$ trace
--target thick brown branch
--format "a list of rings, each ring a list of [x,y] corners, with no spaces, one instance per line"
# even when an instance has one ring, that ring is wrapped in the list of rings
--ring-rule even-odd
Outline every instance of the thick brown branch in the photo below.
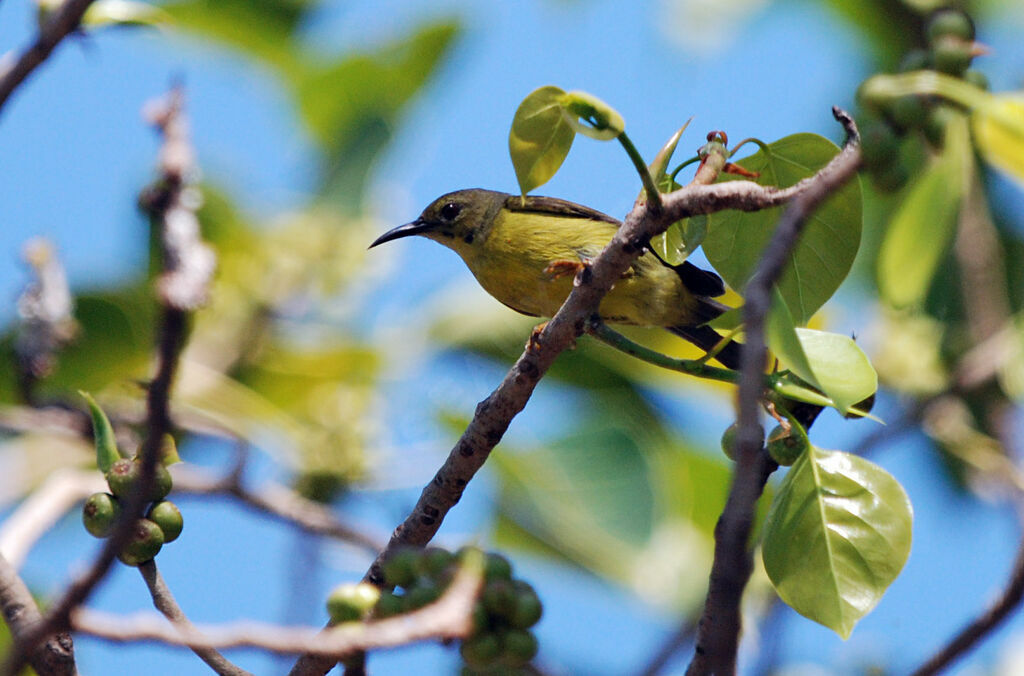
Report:
[[[848,142],[843,150],[824,170],[803,182],[803,189],[795,196],[780,220],[744,293],[745,344],[742,351],[738,409],[737,458],[733,480],[725,507],[715,529],[715,552],[704,611],[699,624],[695,655],[687,671],[690,676],[709,674],[728,676],[734,675],[741,623],[740,610],[741,597],[752,570],[752,555],[748,546],[756,504],[771,473],[777,466],[762,449],[763,441],[759,418],[766,347],[764,325],[771,303],[772,291],[807,221],[817,208],[842,185],[855,177],[860,161],[859,140],[853,120],[843,111],[834,107],[834,114],[847,130]]]
[[[0,554],[0,609],[12,636],[16,642],[22,640],[23,636],[42,620],[41,614],[30,592],[14,568],[4,557]],[[72,636],[66,632],[60,632],[51,636],[32,651],[28,657],[28,661],[37,674],[45,676],[77,675],[74,658]]]
[[[29,48],[11,66],[0,69],[0,109],[2,109],[9,97],[26,78],[41,64],[47,59],[55,47],[69,34],[76,30],[84,14],[93,0],[67,0],[53,14],[42,28],[34,44]]]

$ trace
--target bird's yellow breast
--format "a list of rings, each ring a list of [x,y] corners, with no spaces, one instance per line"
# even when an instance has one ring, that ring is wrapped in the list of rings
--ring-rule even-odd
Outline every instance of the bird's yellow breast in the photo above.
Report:
[[[505,305],[526,314],[549,317],[554,315],[571,291],[573,274],[555,278],[548,269],[551,264],[559,261],[582,262],[596,257],[612,238],[617,229],[615,224],[595,220],[547,215],[539,216],[502,210],[484,240],[444,242],[460,255],[483,288]],[[626,275],[617,282],[601,303],[599,313],[607,322],[650,326],[674,326],[687,324],[693,301],[675,271],[649,253],[641,256]]]

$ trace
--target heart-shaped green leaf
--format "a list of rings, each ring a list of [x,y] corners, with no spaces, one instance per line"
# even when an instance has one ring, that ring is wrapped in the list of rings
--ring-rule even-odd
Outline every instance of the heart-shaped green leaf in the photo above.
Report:
[[[765,525],[762,554],[766,571],[781,598],[799,613],[835,631],[845,639],[849,636],[855,624],[874,607],[905,564],[910,551],[912,528],[912,507],[900,483],[880,467],[862,458],[838,451],[828,451],[812,447],[791,467],[773,501]]]
[[[967,173],[972,161],[966,120],[963,116],[948,123],[943,153],[919,176],[896,211],[889,225],[879,252],[878,267],[878,283],[882,297],[895,307],[904,307],[921,303],[929,289],[940,262],[952,239],[956,227],[959,203],[967,183]]]
[[[821,305],[828,300],[848,274],[859,246],[862,220],[861,190],[858,181],[852,181],[834,194],[814,213],[788,263],[778,285],[797,325],[804,325]],[[777,223],[783,207],[753,212],[726,211],[715,214],[709,222],[708,233],[703,246],[710,263],[733,289],[741,291],[753,272]],[[783,138],[738,163],[746,169],[760,173],[758,184],[786,187],[812,175],[830,161],[838,151],[837,147],[825,138],[814,134],[802,133]],[[734,175],[722,174],[719,180],[740,180]]]
[[[544,86],[533,91],[522,101],[514,116],[509,137],[509,151],[521,193],[525,194],[548,181],[555,174],[569,152],[576,133],[563,115],[561,101],[565,92],[558,87]]]

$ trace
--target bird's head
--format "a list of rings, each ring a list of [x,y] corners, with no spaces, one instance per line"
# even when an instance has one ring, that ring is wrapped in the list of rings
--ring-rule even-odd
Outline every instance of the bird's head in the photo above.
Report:
[[[428,206],[416,220],[389,230],[374,241],[370,248],[389,241],[412,235],[420,235],[434,240],[454,250],[464,257],[485,240],[495,219],[510,195],[504,193],[480,189],[468,189],[449,193],[438,198]]]

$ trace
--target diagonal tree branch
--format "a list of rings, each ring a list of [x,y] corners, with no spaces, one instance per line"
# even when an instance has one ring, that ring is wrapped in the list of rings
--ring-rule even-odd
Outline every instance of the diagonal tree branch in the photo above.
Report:
[[[764,187],[746,180],[711,185],[691,184],[663,197],[661,209],[654,212],[644,203],[638,201],[608,245],[576,278],[572,292],[558,312],[530,342],[497,389],[478,405],[472,420],[433,479],[424,489],[412,512],[395,530],[388,544],[368,570],[366,580],[382,586],[381,563],[395,548],[408,545],[423,546],[435,535],[448,511],[459,501],[465,488],[503,436],[512,420],[525,406],[538,382],[560,353],[574,345],[607,292],[643,251],[648,241],[682,218],[729,209],[751,211],[775,206],[815,190],[831,176],[850,177],[846,165],[860,154],[848,147],[815,176],[786,189]],[[300,659],[291,672],[293,676],[325,673],[335,665],[331,660],[310,655]]]
[[[149,590],[154,606],[181,631],[188,633],[196,631],[195,627],[187,618],[160,574],[153,560],[140,565],[139,570]],[[217,673],[222,676],[253,676],[250,672],[240,668],[228,661],[216,648],[208,646],[191,646],[192,651]]]
[[[14,63],[7,66],[0,66],[0,109],[2,109],[9,97],[32,72],[47,59],[57,45],[69,34],[76,30],[84,14],[93,0],[67,0],[52,15],[42,28],[34,44],[25,51]]]
[[[859,137],[852,117],[838,108],[832,108],[836,119],[842,123],[848,134],[847,144],[834,161],[812,178],[785,211],[744,293],[745,342],[742,350],[737,442],[737,460],[728,498],[715,529],[715,553],[704,611],[699,624],[695,655],[687,671],[688,676],[708,674],[727,676],[734,674],[741,625],[740,604],[743,591],[752,571],[752,555],[748,546],[756,504],[770,475],[777,467],[762,447],[763,441],[758,418],[763,389],[762,376],[765,366],[766,347],[764,325],[771,303],[772,291],[806,223],[818,207],[841,186],[855,177],[860,164]]]

